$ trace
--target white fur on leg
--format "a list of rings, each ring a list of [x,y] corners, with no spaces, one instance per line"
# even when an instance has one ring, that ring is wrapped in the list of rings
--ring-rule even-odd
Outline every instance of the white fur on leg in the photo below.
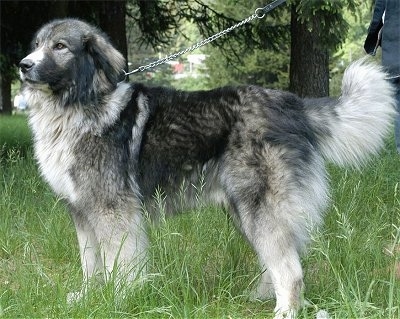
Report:
[[[252,291],[251,292],[249,298],[252,301],[261,300],[261,301],[275,298],[275,294],[273,285],[272,280],[269,273],[267,269],[265,270],[264,270],[260,277],[256,288]]]
[[[296,248],[290,245],[290,240],[285,243],[287,237],[286,236],[280,241],[274,241],[269,244],[267,240],[263,244],[264,248],[260,247],[256,247],[258,251],[263,251],[263,255],[259,255],[260,263],[268,267],[275,291],[276,299],[276,306],[274,310],[275,314],[275,319],[291,318],[295,318],[297,311],[301,306],[301,294],[303,286],[303,275],[299,256]],[[269,238],[271,241],[272,237]]]
[[[115,223],[115,216],[110,216],[113,220],[108,221],[106,217],[103,217],[96,230],[97,237],[100,238],[101,254],[105,275],[105,280],[109,280],[113,272],[117,272],[115,277],[117,281],[131,282],[138,277],[144,275],[146,270],[147,254],[147,249],[148,245],[147,236],[143,224],[143,217],[140,213],[136,213],[131,216],[131,220],[127,220],[123,223],[119,222]]]
[[[295,319],[297,315],[297,311],[293,309],[281,309],[275,312],[275,314],[274,319]]]
[[[95,276],[99,274],[103,275],[103,280],[108,282],[112,277],[119,288],[122,283],[128,283],[145,273],[146,260],[147,254],[147,238],[143,224],[143,218],[139,209],[136,211],[122,214],[114,211],[109,212],[105,211],[98,213],[94,221],[79,215],[74,217],[80,251],[83,279],[82,289],[77,292],[72,292],[67,295],[67,303],[77,302],[86,294],[90,280]],[[129,207],[135,207],[134,202],[130,202]]]
[[[82,289],[81,291],[71,292],[67,294],[67,304],[71,305],[75,303],[80,301],[86,295],[87,289]]]
[[[86,293],[88,288],[89,280],[101,271],[102,265],[100,255],[100,246],[97,240],[94,230],[85,218],[81,219],[73,215],[73,220],[75,225],[79,247],[83,279],[82,287],[80,291],[75,292],[71,292],[67,294],[67,303],[69,304],[80,301]]]
[[[76,221],[75,224],[77,235],[80,253],[83,276],[84,285],[87,284],[88,280],[101,270],[101,260],[99,255],[100,251],[99,252],[100,247],[95,235],[95,233],[92,227],[86,223]]]

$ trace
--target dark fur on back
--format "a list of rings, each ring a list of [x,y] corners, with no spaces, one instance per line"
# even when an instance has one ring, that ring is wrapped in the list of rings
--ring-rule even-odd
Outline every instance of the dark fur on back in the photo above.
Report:
[[[144,224],[144,209],[156,218],[160,211],[160,205],[154,195],[156,191],[162,195],[161,209],[169,213],[206,202],[223,204],[233,216],[240,230],[255,250],[262,270],[258,286],[250,296],[255,299],[276,297],[275,319],[293,318],[300,305],[303,274],[300,262],[300,254],[309,240],[312,228],[321,224],[323,213],[328,203],[328,189],[324,158],[340,164],[360,164],[382,146],[394,113],[393,90],[379,67],[361,61],[351,65],[344,75],[342,96],[338,99],[301,99],[290,93],[253,86],[227,87],[207,91],[185,92],[161,87],[151,88],[138,84],[119,82],[125,62],[122,56],[110,43],[107,37],[96,28],[76,19],[63,19],[48,23],[39,30],[34,40],[33,52],[20,62],[20,75],[24,83],[22,91],[31,109],[29,121],[33,132],[36,157],[42,174],[54,191],[68,202],[76,229],[80,250],[84,280],[82,292],[70,296],[73,300],[85,293],[90,279],[101,272],[105,279],[134,280],[146,271],[148,242]],[[115,270],[119,276],[110,276]]]
[[[143,189],[150,190],[145,195],[152,196],[154,189],[157,185],[168,188],[175,179],[183,177],[181,173],[182,167],[186,168],[185,173],[190,175],[192,171],[210,160],[217,161],[222,160],[226,148],[240,152],[244,148],[251,147],[254,152],[260,153],[266,142],[280,147],[284,146],[296,159],[292,167],[301,166],[301,161],[306,162],[311,153],[317,146],[317,142],[304,113],[304,106],[301,100],[292,94],[250,86],[237,88],[229,87],[221,88],[210,91],[190,92],[175,91],[163,88],[151,88],[144,91],[152,111],[143,137],[142,148],[140,155],[140,176],[143,181],[155,180],[156,185],[143,185]],[[256,158],[247,158],[245,164],[258,165]],[[260,104],[261,108],[253,107]],[[295,117],[298,121],[291,121]]]

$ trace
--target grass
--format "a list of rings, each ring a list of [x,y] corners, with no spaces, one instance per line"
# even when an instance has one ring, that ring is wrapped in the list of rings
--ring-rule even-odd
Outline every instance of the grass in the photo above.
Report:
[[[19,114],[11,116],[0,116],[0,155],[3,155],[9,151],[7,150],[18,151],[24,155],[31,146],[31,134],[27,126],[27,120],[26,115],[22,114]]]
[[[150,226],[151,250],[150,271],[144,282],[125,287],[123,296],[117,294],[112,284],[92,288],[83,300],[73,306],[66,304],[67,292],[79,290],[81,280],[80,265],[75,232],[64,204],[55,197],[39,175],[31,151],[30,135],[23,116],[0,117],[0,317],[8,318],[23,317],[42,317],[161,318],[272,318],[273,302],[249,302],[246,297],[259,272],[254,254],[235,229],[226,214],[213,207],[205,208],[169,219],[157,226]],[[300,314],[300,318],[313,318],[318,309],[326,309],[333,318],[399,318],[400,286],[395,267],[400,258],[398,251],[391,254],[386,251],[400,245],[400,157],[394,152],[393,141],[389,141],[384,151],[360,172],[329,167],[332,180],[332,204],[326,216],[324,227],[314,235],[309,252],[303,259],[306,289],[305,296],[312,304]]]

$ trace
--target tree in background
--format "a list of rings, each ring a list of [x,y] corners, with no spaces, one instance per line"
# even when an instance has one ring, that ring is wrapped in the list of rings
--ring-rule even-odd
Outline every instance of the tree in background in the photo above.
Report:
[[[329,56],[345,41],[349,25],[344,18],[345,9],[353,12],[357,11],[358,6],[363,2],[359,0],[343,0],[339,1],[323,0],[316,1],[308,0],[291,0],[291,24],[290,81],[289,89],[300,96],[319,97],[329,95]]]
[[[341,45],[339,49],[335,51],[330,60],[330,92],[332,95],[336,95],[340,94],[342,76],[345,69],[352,61],[365,57],[366,54],[363,47],[372,13],[372,6],[373,2],[364,2],[358,7],[357,14],[353,14],[348,11],[344,13],[344,18],[348,21],[351,26],[349,29],[346,40]],[[381,57],[379,52],[375,58],[376,62],[380,64]]]

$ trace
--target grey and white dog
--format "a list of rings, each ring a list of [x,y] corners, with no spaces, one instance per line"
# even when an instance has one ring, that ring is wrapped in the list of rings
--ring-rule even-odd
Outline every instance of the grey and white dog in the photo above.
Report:
[[[78,237],[85,285],[93,275],[103,272],[107,280],[113,269],[130,280],[145,272],[147,240],[144,222],[143,207],[156,217],[153,192],[160,188],[166,196],[166,207],[171,213],[181,207],[179,196],[184,196],[188,205],[194,204],[195,186],[199,179],[204,178],[203,194],[208,201],[226,205],[241,231],[255,250],[263,273],[253,294],[254,298],[276,297],[275,318],[292,318],[300,306],[300,296],[303,284],[303,275],[299,256],[309,240],[312,227],[320,224],[328,202],[328,187],[325,160],[344,165],[358,166],[382,147],[395,113],[392,87],[385,79],[386,75],[378,66],[362,61],[352,64],[344,74],[341,98],[302,99],[290,93],[253,86],[227,87],[207,91],[185,92],[159,87],[154,88],[120,81],[125,59],[110,43],[107,37],[95,27],[76,19],[50,21],[38,31],[33,41],[33,52],[20,62],[20,76],[24,83],[22,91],[31,109],[29,121],[33,132],[35,151],[42,175],[56,193],[68,202]],[[186,190],[182,195],[182,184]]]

